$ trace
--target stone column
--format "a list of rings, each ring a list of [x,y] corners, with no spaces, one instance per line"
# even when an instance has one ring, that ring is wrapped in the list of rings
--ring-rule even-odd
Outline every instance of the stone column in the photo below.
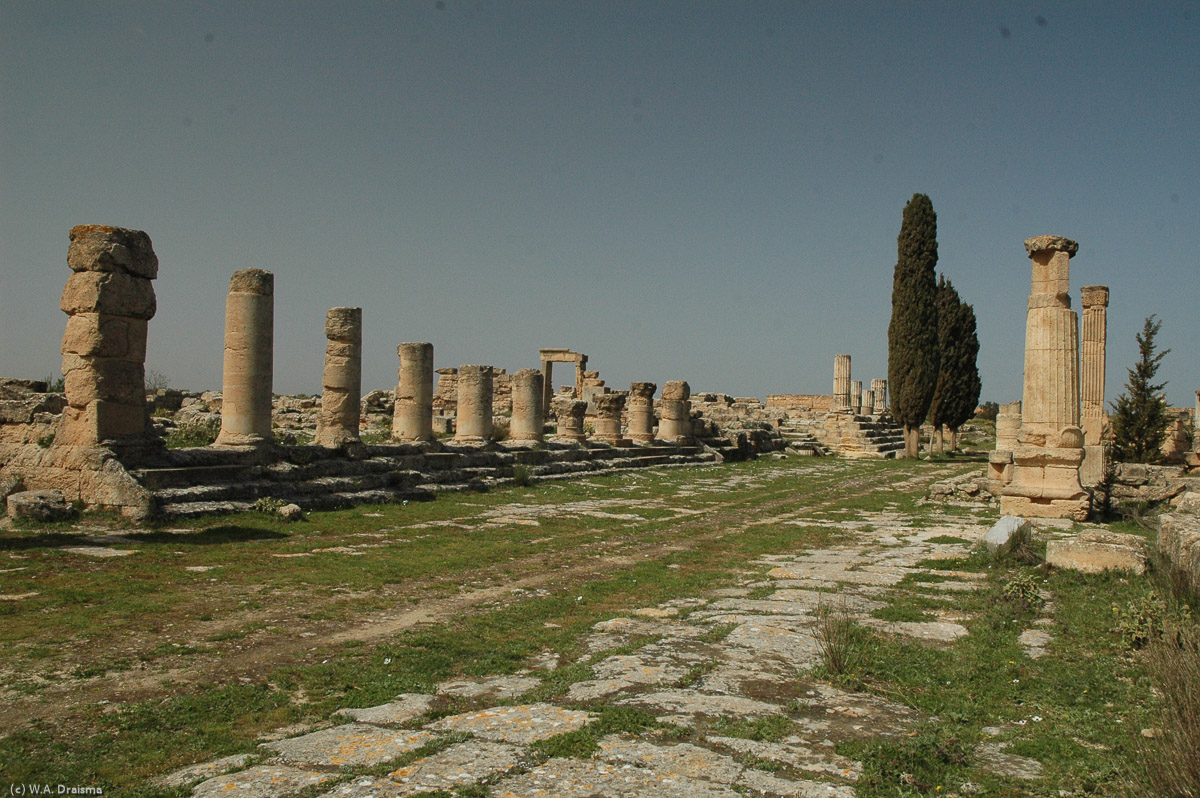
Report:
[[[1083,430],[1085,455],[1081,470],[1081,483],[1086,486],[1095,486],[1103,480],[1104,466],[1103,430],[1107,418],[1104,405],[1106,361],[1106,318],[1110,290],[1105,286],[1083,286],[1081,290],[1083,313],[1081,327],[1081,426]]]
[[[655,414],[654,416],[653,398],[657,388],[656,384],[651,382],[633,382],[631,386],[626,403],[628,422],[627,430],[628,438],[635,442],[642,443],[651,443],[654,439]]]
[[[432,415],[433,411],[433,344],[428,342],[399,343],[397,351],[400,362],[393,417],[392,436],[396,440],[408,442],[428,441],[433,439]]]
[[[526,368],[516,371],[512,376],[512,410],[509,439],[515,441],[539,442],[543,441],[543,375],[539,370]]]
[[[855,415],[861,414],[863,406],[862,387],[862,381],[858,380],[852,380],[850,390],[850,405],[851,409]]]
[[[102,443],[136,447],[150,444],[144,378],[148,320],[156,314],[156,299],[151,281],[157,278],[158,261],[146,232],[98,225],[84,225],[71,228],[67,262],[72,272],[65,285],[59,308],[69,316],[61,346],[66,403],[54,444],[93,447]]]
[[[628,446],[631,442],[621,435],[621,420],[627,396],[625,392],[611,392],[595,396],[594,401],[596,410],[593,439],[599,442],[617,446]]]
[[[871,382],[871,388],[874,393],[874,409],[873,414],[880,415],[886,411],[887,405],[887,379],[873,379]]]
[[[851,410],[850,398],[851,384],[851,356],[847,354],[837,354],[835,358],[833,401],[832,408],[834,412]]]
[[[690,415],[690,387],[686,381],[669,381],[663,387],[661,401],[661,415],[657,439],[676,444],[687,445],[693,443],[693,430]]]
[[[587,408],[587,402],[568,396],[560,395],[553,398],[552,405],[557,421],[557,430],[555,438],[562,441],[582,443],[587,439],[584,430],[584,421]]]
[[[552,373],[553,361],[541,360],[541,371],[543,378],[543,383],[542,406],[544,411],[550,410],[553,396],[553,390]]]
[[[271,422],[273,370],[273,273],[252,268],[235,272],[231,279],[226,308],[221,430],[214,445],[261,445],[272,442]]]
[[[1021,424],[1021,401],[999,405],[996,421],[996,440],[995,449],[989,453],[989,463],[987,475],[993,494],[998,496],[1000,490],[1011,481],[1013,468],[1013,452],[1018,444],[1018,436]]]
[[[492,434],[493,368],[486,365],[464,365],[459,367],[457,385],[457,419],[455,441],[459,443],[477,443],[490,441]]]
[[[335,448],[348,443],[358,443],[361,408],[362,309],[357,307],[334,307],[327,312],[325,327],[327,342],[322,383],[323,387],[321,406],[314,444]]]
[[[875,396],[873,390],[868,389],[863,391],[861,400],[862,408],[862,413],[868,415],[874,415]]]
[[[1080,482],[1079,467],[1083,459],[1083,432],[1080,427],[1078,318],[1070,308],[1069,287],[1069,261],[1079,248],[1076,242],[1057,236],[1040,236],[1024,242],[1032,264],[1032,286],[1027,315],[1024,383],[1021,426],[1013,456],[1013,481],[1002,491],[1001,510],[1005,514],[1029,517],[1050,517],[1086,519],[1091,503]]]

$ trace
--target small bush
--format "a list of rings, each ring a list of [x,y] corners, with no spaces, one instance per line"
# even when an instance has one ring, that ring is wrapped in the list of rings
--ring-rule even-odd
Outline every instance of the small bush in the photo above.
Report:
[[[1023,527],[1014,532],[1005,543],[998,548],[995,553],[995,558],[998,563],[1016,563],[1026,565],[1035,565],[1041,562],[1042,558],[1035,549],[1033,543],[1032,532],[1029,527]]]
[[[1125,646],[1130,649],[1140,649],[1154,642],[1165,639],[1178,642],[1189,627],[1194,628],[1190,611],[1186,604],[1171,608],[1159,593],[1150,593],[1127,603],[1124,608],[1114,605],[1113,610],[1117,620],[1114,630],[1119,633]]]
[[[818,597],[816,633],[816,638],[824,666],[831,674],[844,675],[854,671],[864,655],[867,639],[867,631],[849,615],[843,598],[838,608],[828,607],[823,594]]]
[[[167,448],[182,448],[208,446],[215,441],[220,431],[220,421],[216,419],[182,424],[163,438]]]
[[[262,497],[255,501],[253,505],[253,509],[258,512],[271,515],[276,515],[280,509],[287,503],[281,499],[270,497]]]
[[[518,464],[513,467],[513,485],[521,487],[526,487],[532,484],[532,474],[531,470],[528,466]]]
[[[1018,572],[1008,579],[1001,589],[1001,599],[1018,614],[1031,613],[1040,610],[1044,604],[1044,600],[1040,594],[1040,589],[1030,574],[1026,572]]]
[[[51,433],[49,434],[38,437],[37,441],[37,445],[42,448],[49,448],[53,443],[55,439],[55,435]]]

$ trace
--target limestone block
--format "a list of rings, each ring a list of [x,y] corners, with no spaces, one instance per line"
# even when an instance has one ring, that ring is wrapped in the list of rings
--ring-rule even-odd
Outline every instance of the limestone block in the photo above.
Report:
[[[989,551],[994,551],[1007,543],[1012,536],[1020,532],[1029,532],[1031,528],[1030,522],[1022,518],[1005,515],[985,534],[983,540]]]
[[[1129,570],[1139,575],[1144,573],[1146,563],[1145,540],[1135,535],[1103,532],[1083,532],[1075,537],[1048,541],[1046,559],[1047,565],[1089,573],[1100,573],[1107,570]]]
[[[1200,492],[1192,491],[1186,491],[1172,500],[1171,505],[1178,512],[1185,513],[1200,514]]]
[[[117,272],[74,272],[67,280],[60,303],[60,310],[71,315],[79,313],[99,313],[143,319],[151,319],[156,313],[156,302],[152,282],[147,279]]]
[[[79,225],[71,229],[67,262],[72,271],[121,272],[151,280],[157,278],[158,262],[148,235],[142,231],[98,225]]]
[[[685,381],[670,381],[663,385],[662,397],[663,401],[670,400],[682,401],[690,398],[691,393],[689,384]]]
[[[114,400],[133,405],[144,404],[144,368],[142,362],[131,362],[124,360],[93,359],[89,362],[64,364],[64,390],[67,402],[71,407],[83,407],[96,400]]]
[[[109,400],[95,400],[83,407],[65,407],[54,442],[55,446],[93,446],[101,442],[145,436],[148,416],[145,404],[125,404]]]
[[[7,511],[10,518],[45,522],[68,521],[74,519],[78,514],[76,508],[68,503],[62,492],[55,490],[41,490],[37,491],[23,491],[10,494],[7,498]]]
[[[1188,575],[1193,587],[1200,588],[1200,520],[1197,516],[1179,513],[1169,513],[1159,516],[1158,520],[1159,528],[1157,542],[1159,550],[1177,567]]]
[[[121,358],[132,361],[144,362],[145,358],[148,320],[94,313],[82,313],[71,316],[68,320],[62,344],[62,352],[85,356],[113,358]]]

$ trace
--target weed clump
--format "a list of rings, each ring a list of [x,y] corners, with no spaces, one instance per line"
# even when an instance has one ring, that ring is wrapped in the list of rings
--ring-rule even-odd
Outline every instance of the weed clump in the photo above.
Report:
[[[215,441],[220,431],[220,419],[210,419],[181,425],[164,437],[164,442],[168,449],[210,446]]]
[[[823,593],[818,597],[816,633],[816,638],[823,665],[830,674],[841,676],[854,672],[865,653],[868,633],[848,613],[844,598],[836,609],[827,605]]]
[[[1177,635],[1152,641],[1148,647],[1148,670],[1153,685],[1160,697],[1158,720],[1160,728],[1154,737],[1139,737],[1140,758],[1145,767],[1145,778],[1139,786],[1140,794],[1158,796],[1200,796],[1200,709],[1200,627],[1193,623],[1178,630]]]
[[[520,487],[527,487],[532,484],[532,473],[530,468],[525,465],[518,464],[513,467],[513,473],[512,477],[514,485]]]
[[[1001,589],[1001,599],[1006,604],[1017,614],[1033,613],[1039,611],[1045,603],[1037,584],[1028,572],[1021,571],[1015,574],[1008,579]]]

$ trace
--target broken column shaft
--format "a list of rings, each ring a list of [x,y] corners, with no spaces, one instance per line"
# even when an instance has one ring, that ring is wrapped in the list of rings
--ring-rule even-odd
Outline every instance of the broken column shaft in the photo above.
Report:
[[[628,438],[638,443],[648,443],[653,441],[655,421],[653,399],[657,386],[651,382],[633,382],[626,401],[626,411],[628,419],[627,432]]]
[[[226,306],[221,429],[214,445],[259,445],[271,442],[272,383],[273,379],[273,273],[252,268],[235,272],[231,280]]]
[[[509,439],[513,441],[539,442],[543,441],[543,432],[544,422],[542,405],[543,401],[543,375],[539,370],[527,368],[516,371],[512,376],[511,386],[512,412],[510,426]]]
[[[393,416],[392,437],[399,441],[412,442],[433,440],[432,414],[434,389],[433,344],[428,342],[400,343],[397,350],[400,362]]]
[[[492,415],[493,411],[493,370],[490,365],[464,365],[459,368],[457,383],[457,417],[455,441],[461,443],[479,443],[491,440],[493,433]]]
[[[336,307],[327,312],[325,327],[327,342],[322,383],[323,387],[322,400],[314,444],[332,448],[359,441],[361,387],[362,309],[357,307]]]

